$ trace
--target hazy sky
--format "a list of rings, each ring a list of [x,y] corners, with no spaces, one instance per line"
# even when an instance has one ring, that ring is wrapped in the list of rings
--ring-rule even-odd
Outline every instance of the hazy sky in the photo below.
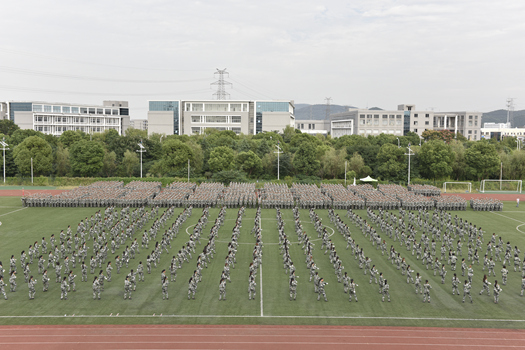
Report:
[[[158,0],[24,1],[3,1],[2,31],[0,45],[0,100],[34,100],[94,104],[101,104],[104,99],[129,100],[132,118],[146,118],[148,100],[177,99],[212,99],[215,69],[227,69],[233,87],[228,89],[232,99],[291,99],[298,103],[322,104],[330,96],[334,104],[395,109],[399,103],[415,104],[417,109],[488,111],[505,107],[507,98],[514,97],[516,109],[525,109],[525,0],[444,0],[250,1],[178,1]]]

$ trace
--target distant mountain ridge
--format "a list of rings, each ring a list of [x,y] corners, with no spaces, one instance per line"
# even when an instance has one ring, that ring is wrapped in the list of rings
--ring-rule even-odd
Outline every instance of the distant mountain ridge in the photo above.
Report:
[[[295,106],[295,118],[298,120],[322,120],[326,118],[327,110],[327,104],[314,104],[314,105],[302,103],[297,103]],[[482,127],[484,123],[506,123],[507,119],[507,110],[500,109],[494,111],[483,113],[482,118]],[[511,121],[511,127],[525,127],[525,110],[519,110],[517,111],[513,111]],[[345,112],[350,108],[358,108],[348,105],[344,105],[330,104],[329,115],[333,114]],[[380,107],[371,107],[370,110],[382,110]]]

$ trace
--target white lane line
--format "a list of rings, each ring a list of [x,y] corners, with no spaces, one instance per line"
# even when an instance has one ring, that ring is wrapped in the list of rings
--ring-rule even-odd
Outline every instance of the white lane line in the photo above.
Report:
[[[322,316],[314,315],[310,316],[304,315],[278,315],[276,316],[268,315],[261,316],[267,318],[285,319],[288,318],[315,319],[344,319],[355,320],[359,319],[364,320],[411,320],[452,321],[466,321],[489,322],[525,322],[525,319],[487,319],[465,318],[450,318],[428,317],[407,317],[355,316]],[[22,316],[18,315],[8,316],[0,316],[0,319],[8,319],[43,318],[261,318],[260,315],[174,315],[121,315],[117,316],[103,315],[77,315],[73,316],[53,315],[28,315]]]
[[[0,215],[1,216],[9,215],[10,214],[23,210],[28,208],[29,207],[26,207],[16,210],[3,214]]]

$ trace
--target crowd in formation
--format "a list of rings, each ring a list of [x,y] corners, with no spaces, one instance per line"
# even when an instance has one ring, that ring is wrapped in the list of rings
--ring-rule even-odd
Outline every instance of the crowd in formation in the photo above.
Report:
[[[131,207],[151,206],[170,207],[212,207],[216,206],[237,207],[241,206],[271,208],[291,208],[295,206],[306,208],[362,209],[366,207],[374,209],[382,208],[387,210],[401,208],[412,210],[423,208],[429,210],[435,208],[446,210],[466,210],[468,201],[458,196],[441,196],[439,189],[433,186],[412,185],[407,188],[397,185],[378,185],[377,191],[371,184],[351,185],[346,188],[342,185],[322,184],[320,188],[316,185],[298,184],[294,183],[291,188],[284,184],[265,183],[263,189],[256,189],[256,184],[231,182],[227,187],[220,183],[206,182],[198,185],[188,182],[174,182],[162,190],[160,182],[134,181],[124,186],[122,181],[99,181],[88,186],[82,187],[53,196],[49,194],[35,193],[21,198],[24,206],[80,207],[101,207],[108,206]],[[470,206],[475,210],[483,210],[500,211],[504,205],[499,201],[488,197],[470,200]]]

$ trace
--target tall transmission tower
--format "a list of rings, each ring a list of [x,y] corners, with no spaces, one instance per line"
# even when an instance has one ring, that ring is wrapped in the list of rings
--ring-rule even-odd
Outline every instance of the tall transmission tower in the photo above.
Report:
[[[510,124],[512,119],[512,115],[514,110],[514,98],[508,98],[507,101],[507,124],[510,128],[511,125]]]
[[[331,97],[327,97],[325,98],[326,104],[326,118],[327,120],[330,114],[331,104],[332,99]]]
[[[224,78],[229,76],[229,73],[226,72],[226,68],[222,70],[218,69],[216,69],[217,71],[213,74],[216,75],[218,74],[218,80],[210,84],[211,85],[217,85],[217,91],[212,95],[218,100],[224,100],[229,99],[230,95],[230,94],[225,91],[225,86],[228,85],[232,86],[232,83],[224,80]]]

